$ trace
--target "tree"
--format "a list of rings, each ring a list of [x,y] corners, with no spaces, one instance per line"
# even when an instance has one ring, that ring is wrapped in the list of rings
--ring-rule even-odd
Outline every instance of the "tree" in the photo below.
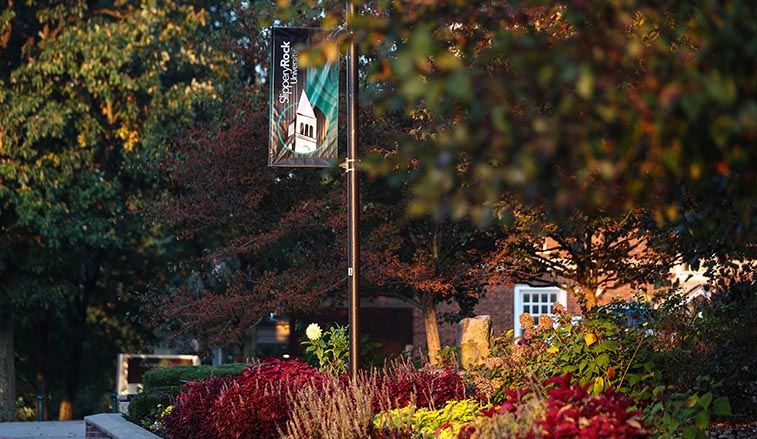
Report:
[[[365,272],[366,280],[375,283],[383,294],[397,297],[422,310],[429,360],[434,365],[439,361],[438,355],[441,348],[438,325],[437,304],[444,301],[459,303],[462,315],[470,313],[483,290],[483,281],[478,270],[484,254],[494,239],[487,231],[466,223],[455,223],[430,217],[409,219],[402,213],[408,208],[403,202],[398,204],[396,200],[379,208],[374,200],[370,202],[370,210],[375,222],[366,239],[363,255],[366,267]]]
[[[167,296],[160,288],[149,298],[157,300],[157,323],[172,325],[174,335],[193,336],[212,344],[241,343],[260,320],[272,313],[282,314],[312,309],[322,303],[330,292],[344,279],[343,272],[337,268],[345,252],[338,236],[345,229],[343,183],[324,181],[317,170],[276,170],[267,167],[267,95],[262,85],[251,84],[235,91],[236,97],[226,101],[219,119],[189,130],[178,139],[173,152],[163,163],[173,189],[149,208],[149,216],[154,220],[171,226],[178,239],[192,242],[202,247],[197,252],[178,256],[183,268]]]
[[[418,168],[414,181],[415,204],[429,210],[441,209],[451,214],[489,217],[502,192],[515,193],[523,203],[541,202],[555,219],[568,219],[574,211],[601,208],[620,216],[638,206],[650,209],[658,222],[676,225],[692,204],[701,212],[727,198],[736,214],[729,234],[740,246],[755,240],[755,164],[751,145],[755,136],[755,48],[743,42],[754,38],[753,7],[748,1],[647,4],[643,2],[569,2],[551,7],[535,6],[530,2],[480,2],[374,2],[351,25],[364,53],[376,53],[381,61],[370,65],[368,78],[376,84],[369,99],[381,110],[423,111],[431,121],[426,136],[399,136],[398,164],[414,158],[429,165]],[[449,182],[455,189],[452,196],[438,196],[439,181]],[[718,221],[698,221],[704,237]],[[378,155],[372,166],[386,157]]]
[[[198,103],[214,98],[218,82],[230,68],[224,53],[211,50],[202,33],[208,29],[206,10],[170,2],[102,2],[95,4],[73,1],[22,5],[12,1],[3,7],[0,20],[0,151],[0,261],[2,321],[21,320],[22,314],[56,309],[70,334],[68,356],[61,364],[66,373],[60,418],[70,417],[79,382],[88,310],[116,288],[144,273],[145,249],[154,243],[134,215],[143,194],[152,190],[155,181],[144,173],[144,162],[152,157],[165,134],[198,116]],[[12,394],[13,373],[3,375],[0,394]],[[1,413],[8,416],[8,399],[4,397]],[[10,340],[14,334],[4,327],[4,340]]]
[[[549,220],[537,209],[515,209],[515,218],[504,238],[498,241],[496,250],[488,254],[487,261],[489,283],[498,284],[505,272],[508,279],[514,278],[534,286],[556,286],[575,295],[585,311],[595,308],[600,294],[611,294],[613,290],[625,287],[640,289],[665,279],[671,267],[680,262],[678,251],[678,238],[674,232],[658,228],[648,212],[638,209],[620,218],[614,218],[602,212],[576,212],[569,220],[558,224]]]

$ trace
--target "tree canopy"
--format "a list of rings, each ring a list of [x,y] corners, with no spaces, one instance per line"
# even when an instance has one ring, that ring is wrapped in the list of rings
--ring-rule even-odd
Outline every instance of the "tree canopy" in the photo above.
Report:
[[[546,215],[567,219],[574,209],[602,208],[621,215],[637,206],[649,208],[659,223],[695,225],[706,232],[727,221],[730,241],[739,246],[753,241],[755,234],[755,86],[754,6],[749,1],[647,2],[570,1],[547,7],[541,2],[479,2],[372,2],[352,25],[363,52],[376,59],[369,66],[369,91],[365,99],[381,111],[401,111],[423,121],[422,129],[397,136],[398,152],[390,157],[398,167],[414,159],[424,164],[415,169],[415,206],[421,210],[440,210],[454,217],[495,218],[508,210],[497,208],[502,193],[514,194],[525,204],[544,206]],[[366,163],[366,169],[388,169],[385,153]]]
[[[61,319],[48,320],[49,325],[66,325],[61,331],[71,331],[66,360],[60,362],[65,373],[61,417],[71,416],[71,403],[78,388],[89,306],[103,306],[119,292],[148,280],[144,277],[154,267],[147,263],[156,241],[135,215],[144,195],[152,191],[156,180],[146,173],[144,163],[154,156],[166,135],[201,115],[200,103],[214,99],[233,66],[225,53],[208,44],[209,14],[201,5],[184,5],[174,2],[86,2],[73,0],[50,2],[8,2],[0,11],[0,205],[0,301],[4,323],[17,315],[19,325],[28,314],[38,311],[41,319],[54,314]],[[3,376],[3,395],[12,393],[12,377]],[[3,337],[12,337],[12,332],[3,332]]]

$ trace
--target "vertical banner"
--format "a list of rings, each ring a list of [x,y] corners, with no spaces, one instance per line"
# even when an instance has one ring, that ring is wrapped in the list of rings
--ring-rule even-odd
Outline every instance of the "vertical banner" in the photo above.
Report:
[[[338,107],[339,85],[338,62],[328,63],[322,66],[303,68],[299,66],[298,54],[304,49],[316,47],[328,38],[329,34],[321,29],[310,28],[272,27],[270,79],[270,140],[268,165],[279,167],[327,167],[336,164],[338,153]]]

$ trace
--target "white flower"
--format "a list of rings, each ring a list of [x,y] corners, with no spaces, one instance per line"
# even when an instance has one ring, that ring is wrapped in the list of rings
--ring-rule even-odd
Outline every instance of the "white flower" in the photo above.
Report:
[[[311,323],[306,329],[306,335],[309,340],[314,341],[318,340],[321,337],[322,331],[320,327],[317,323]]]

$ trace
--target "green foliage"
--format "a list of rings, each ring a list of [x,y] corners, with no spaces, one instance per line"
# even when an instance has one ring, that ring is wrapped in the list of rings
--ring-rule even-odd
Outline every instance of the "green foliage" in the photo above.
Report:
[[[518,388],[528,384],[534,378],[539,379],[570,374],[580,384],[591,384],[590,391],[591,395],[599,395],[609,389],[639,396],[650,389],[650,383],[658,382],[656,354],[652,349],[654,340],[643,326],[630,328],[619,325],[614,315],[605,313],[600,309],[580,320],[561,309],[557,309],[555,320],[546,316],[540,317],[539,324],[533,329],[526,330],[524,337],[513,344],[512,338],[505,336],[495,341],[494,358],[490,363],[493,368],[480,375],[490,382],[484,386],[496,386],[499,390],[485,392],[496,402],[501,402],[507,389]],[[522,315],[521,320],[528,329],[534,322],[530,315]]]
[[[147,164],[156,156],[168,135],[202,116],[202,103],[214,100],[232,68],[228,54],[210,47],[208,10],[179,2],[98,2],[97,7],[73,0],[50,2],[5,2],[0,8],[0,220],[0,308],[7,311],[22,342],[17,342],[21,388],[44,393],[53,392],[72,402],[81,388],[90,390],[86,410],[100,410],[102,389],[112,387],[112,370],[87,370],[87,364],[109,364],[117,352],[132,351],[149,344],[149,332],[127,315],[134,310],[118,296],[163,276],[157,259],[167,242],[156,239],[157,230],[142,222],[137,213],[145,196],[154,191],[159,178],[146,174]]]
[[[157,368],[146,371],[143,376],[143,386],[144,392],[150,392],[154,390],[169,388],[175,386],[180,386],[187,382],[193,381],[206,380],[212,377],[217,377],[229,375],[239,375],[248,365],[238,363],[215,366],[204,365],[194,366],[176,366]]]
[[[347,362],[349,358],[349,341],[346,326],[335,325],[328,328],[325,332],[321,332],[319,327],[317,332],[312,334],[308,333],[308,340],[301,342],[305,347],[305,353],[316,357],[318,369],[335,375],[339,375],[347,371]],[[314,324],[311,324],[308,329],[309,332]]]
[[[389,431],[396,430],[405,431],[409,428],[413,434],[407,437],[422,439],[434,437],[448,439],[455,438],[463,425],[472,422],[480,410],[487,407],[474,400],[464,399],[456,401],[448,401],[443,408],[436,410],[425,408],[417,408],[412,405],[379,413],[374,419],[373,424],[376,429]]]
[[[443,346],[439,351],[437,355],[438,365],[444,367],[458,367],[460,354],[458,348],[454,346]]]
[[[370,6],[378,14],[354,20],[358,32],[366,34],[360,51],[376,57],[368,68],[372,104],[386,112],[404,112],[415,122],[410,135],[397,135],[398,154],[389,157],[397,172],[407,172],[407,163],[416,158],[421,165],[411,168],[415,209],[478,217],[491,215],[503,192],[510,192],[532,204],[545,205],[548,216],[557,217],[577,206],[585,212],[595,207],[624,211],[635,204],[651,207],[660,221],[678,218],[684,208],[700,209],[723,204],[722,196],[728,196],[738,219],[725,209],[711,209],[713,217],[696,220],[699,227],[727,217],[730,231],[744,245],[755,235],[753,154],[749,150],[755,130],[755,70],[738,60],[755,59],[755,46],[738,42],[754,40],[757,28],[751,19],[753,7],[749,0],[730,1],[726,9],[717,1],[690,3],[605,2],[598,0],[560,5],[482,1],[473,2],[408,4],[386,0]],[[382,149],[370,162],[376,168],[393,169],[380,163],[388,158]],[[747,226],[739,232],[737,222]]]
[[[630,394],[639,393],[648,381],[655,379],[655,370],[654,355],[651,349],[652,338],[642,330],[632,330],[620,326],[611,319],[593,315],[574,324],[570,315],[559,316],[556,329],[539,334],[534,342],[544,342],[550,346],[536,358],[541,376],[559,376],[572,373],[580,384],[591,383],[590,393],[597,396],[610,388]]]
[[[757,321],[757,292],[752,281],[733,276],[724,283],[719,281],[718,290],[711,290],[709,297],[702,296],[689,301],[686,294],[674,291],[660,298],[654,322],[656,337],[655,345],[661,357],[659,364],[666,383],[679,392],[700,387],[701,378],[708,377],[711,381],[723,383],[718,389],[719,394],[727,395],[736,413],[743,415],[754,415],[757,411],[757,406],[752,399],[752,382],[757,381],[757,360],[752,349]]]
[[[129,403],[127,419],[134,423],[139,425],[148,430],[152,430],[162,417],[167,408],[171,406],[176,397],[181,391],[181,386],[171,386],[154,388],[149,391],[144,391],[134,396]]]
[[[686,439],[704,439],[714,416],[724,417],[732,415],[729,399],[725,396],[715,397],[711,391],[702,391],[696,387],[686,392],[668,392],[662,385],[653,390],[655,399],[651,405],[645,408],[645,415],[649,424],[655,426],[655,436],[664,439],[682,437]],[[709,387],[712,383],[704,383]]]

